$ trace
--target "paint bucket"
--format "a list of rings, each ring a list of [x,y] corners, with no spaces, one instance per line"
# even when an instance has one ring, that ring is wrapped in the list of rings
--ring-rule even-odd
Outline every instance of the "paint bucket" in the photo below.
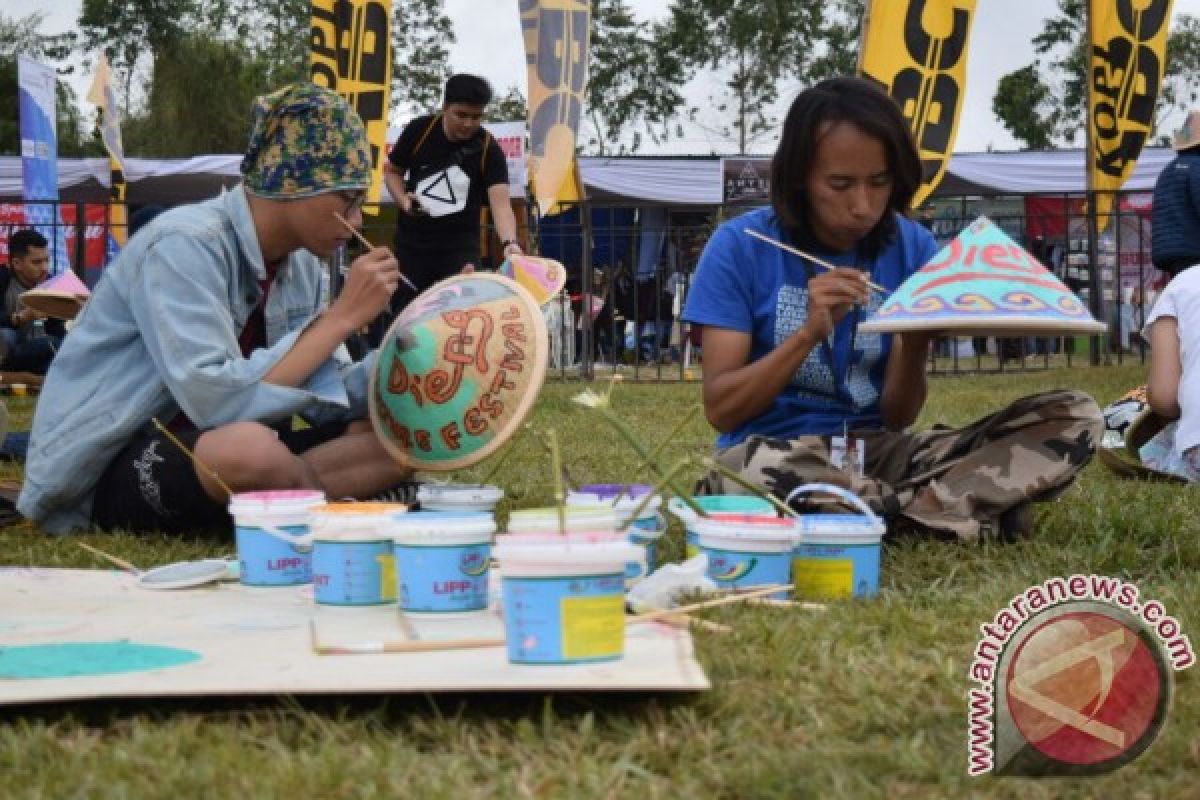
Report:
[[[778,516],[774,506],[767,500],[751,495],[710,495],[693,497],[695,501],[706,513],[728,513],[772,517]],[[676,497],[669,501],[667,510],[681,521],[685,529],[685,558],[692,558],[700,552],[694,521],[702,518],[680,498]]]
[[[230,501],[228,509],[234,520],[241,583],[252,586],[282,586],[308,583],[311,579],[311,557],[308,538],[310,509],[325,502],[324,493],[314,490],[269,490],[234,494]]]
[[[858,509],[862,514],[804,514],[797,518],[798,541],[793,562],[793,572],[797,595],[808,598],[872,597],[877,593],[880,574],[881,542],[886,526],[858,496],[838,486],[816,483],[797,487],[787,497],[788,504],[799,494],[818,492],[833,494]]]
[[[707,576],[723,588],[751,587],[772,584],[790,584],[796,537],[796,525],[794,519],[740,514],[723,513],[697,519],[695,523],[699,548],[708,558]],[[785,590],[769,596],[780,599],[788,599],[791,593]]]
[[[657,495],[652,495],[647,502],[646,498],[653,488],[647,485],[605,484],[590,484],[569,492],[566,501],[568,507],[594,507],[611,508],[616,512],[621,526],[628,523],[631,515],[638,510],[638,516],[626,531],[629,540],[644,547],[647,572],[652,571],[658,566],[657,549],[658,540],[667,531],[667,523],[660,510],[663,500]],[[637,581],[636,566],[631,564],[627,569],[627,581]]]
[[[400,608],[405,612],[438,613],[478,611],[487,608],[488,592],[488,572],[491,555],[491,543],[497,528],[491,513],[422,511],[393,516],[388,523],[388,530],[394,544]]]
[[[493,485],[469,484],[423,484],[418,488],[417,497],[418,506],[422,511],[473,512],[492,512],[504,496],[503,490]]]
[[[550,532],[499,535],[494,551],[499,564],[508,658],[511,663],[553,665],[609,661],[623,657],[625,634],[624,584],[625,563],[641,559],[641,549],[612,531],[574,531],[564,535]]]
[[[567,505],[564,509],[565,532],[584,531],[605,531],[616,532],[628,516],[609,504],[593,505]],[[508,528],[509,533],[546,533],[559,535],[560,531],[557,510],[553,507],[518,510],[510,513]],[[627,587],[647,576],[648,558],[641,554],[637,559],[633,559],[627,564],[625,574]],[[644,547],[643,541],[636,541],[631,529],[626,537],[630,541]],[[643,534],[635,538],[654,541],[650,536]]]
[[[310,510],[310,536],[312,543],[312,573],[314,601],[324,605],[378,605],[394,602],[396,598],[395,566],[391,540],[386,529],[388,517],[405,509],[400,503],[329,503]]]

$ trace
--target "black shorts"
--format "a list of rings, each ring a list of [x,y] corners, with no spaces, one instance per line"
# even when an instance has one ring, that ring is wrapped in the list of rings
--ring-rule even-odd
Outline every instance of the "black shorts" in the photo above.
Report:
[[[121,450],[102,474],[96,487],[92,516],[92,526],[104,530],[121,530],[133,532],[159,532],[177,534],[201,530],[230,529],[231,519],[224,502],[215,501],[205,492],[189,456],[160,431],[152,435],[138,436]],[[317,427],[293,431],[290,424],[274,427],[283,443],[294,453],[298,454],[343,435],[347,423],[333,423]],[[191,452],[203,431],[193,430],[174,434]]]

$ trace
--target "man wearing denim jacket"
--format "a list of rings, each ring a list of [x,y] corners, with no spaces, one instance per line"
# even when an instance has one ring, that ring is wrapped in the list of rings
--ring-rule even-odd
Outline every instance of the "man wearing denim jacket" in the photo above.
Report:
[[[336,94],[310,84],[297,84],[258,99],[249,147],[241,166],[244,183],[211,200],[164,213],[133,237],[104,275],[50,369],[35,416],[19,510],[49,532],[89,528],[177,532],[228,525],[226,485],[234,491],[316,487],[332,498],[371,496],[408,476],[382,448],[365,418],[366,385],[373,356],[356,365],[340,360],[344,340],[375,317],[386,305],[398,283],[398,266],[390,251],[380,247],[353,261],[342,293],[328,308],[328,278],[322,262],[351,236],[337,216],[361,224],[360,204],[371,177],[366,130],[356,113]],[[196,457],[196,463],[154,425],[159,419]],[[310,428],[292,432],[289,422],[296,413],[309,420]]]

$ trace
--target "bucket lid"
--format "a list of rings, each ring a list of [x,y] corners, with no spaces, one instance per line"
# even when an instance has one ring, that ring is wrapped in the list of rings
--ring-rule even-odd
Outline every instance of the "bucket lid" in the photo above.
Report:
[[[886,525],[879,519],[853,514],[811,514],[798,517],[796,523],[800,542],[816,544],[846,544],[879,542],[886,530]]]
[[[564,510],[564,526],[567,531],[615,530],[621,522],[615,510],[603,507],[581,506],[566,506]],[[510,513],[507,529],[512,532],[552,532],[558,535],[560,524],[557,509],[553,507],[515,510]]]
[[[593,492],[582,488],[577,491],[569,491],[566,500],[568,506],[577,507],[608,507],[626,516],[641,506],[641,516],[653,516],[662,505],[661,497],[653,495],[646,501],[646,496],[650,492],[644,492],[639,495],[619,494],[615,491],[610,493],[600,492]]]
[[[586,484],[579,487],[578,493],[596,495],[600,500],[611,502],[619,497],[624,498],[630,497],[639,499],[652,492],[653,487],[647,484],[600,483]]]
[[[520,565],[543,567],[562,566],[569,569],[592,567],[622,572],[626,563],[643,559],[645,552],[642,546],[633,544],[615,531],[576,531],[565,534],[521,533],[498,535],[492,553],[499,563],[501,571]]]
[[[504,491],[493,485],[471,484],[423,484],[418,488],[417,497],[419,503],[426,504],[432,503],[437,504],[442,503],[460,505],[480,505],[489,504],[494,506],[504,498]]]
[[[307,511],[326,502],[325,494],[320,490],[300,489],[287,489],[285,490],[267,490],[237,493],[231,497],[228,508],[231,515],[247,513],[293,513]]]
[[[425,511],[393,515],[386,524],[386,531],[396,543],[420,546],[432,546],[444,544],[472,544],[490,541],[497,528],[494,517],[487,512],[451,512]]]
[[[768,500],[751,495],[706,495],[693,498],[701,508],[710,513],[733,513],[752,514],[758,516],[778,516],[775,508]],[[685,523],[700,518],[682,498],[674,497],[668,502],[667,510]]]
[[[775,541],[794,541],[797,534],[796,521],[791,518],[769,517],[747,514],[714,514],[708,518],[698,518],[693,522],[695,532],[700,535],[706,535]]]
[[[309,510],[309,525],[315,539],[347,541],[386,538],[385,523],[391,515],[406,511],[406,505],[397,503],[349,502],[336,502],[315,506]]]

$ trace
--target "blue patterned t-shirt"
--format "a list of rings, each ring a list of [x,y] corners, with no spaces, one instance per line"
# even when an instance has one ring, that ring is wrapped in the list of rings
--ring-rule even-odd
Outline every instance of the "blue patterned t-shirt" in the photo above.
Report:
[[[685,321],[751,334],[750,361],[758,360],[803,326],[807,316],[808,274],[804,260],[747,234],[746,229],[756,230],[779,241],[784,238],[772,209],[759,209],[724,223],[710,239],[701,257],[683,314]],[[717,439],[721,449],[738,443],[754,433],[783,439],[810,434],[830,434],[882,427],[880,396],[892,336],[857,331],[858,324],[887,298],[872,290],[868,309],[852,309],[838,325],[830,343],[817,345],[767,411]],[[938,250],[934,238],[923,226],[897,214],[897,232],[892,242],[875,258],[858,266],[869,269],[870,280],[892,290],[932,258]],[[813,254],[837,266],[856,266],[857,251],[838,254],[818,252]]]

